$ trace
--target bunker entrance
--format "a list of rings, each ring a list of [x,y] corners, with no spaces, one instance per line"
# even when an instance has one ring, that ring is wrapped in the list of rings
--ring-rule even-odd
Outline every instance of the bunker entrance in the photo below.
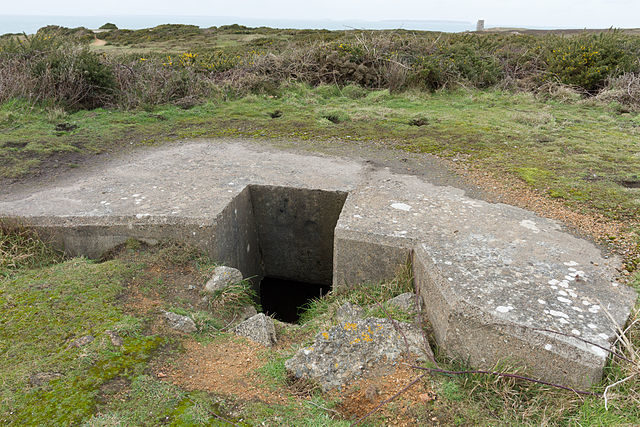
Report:
[[[320,298],[330,291],[331,286],[326,284],[313,284],[271,277],[264,277],[260,284],[260,300],[263,311],[268,315],[272,316],[283,322],[292,323],[298,322],[301,313],[306,307],[309,302],[315,298]]]
[[[331,288],[333,276],[333,260],[334,230],[348,193],[286,187],[253,185],[248,188],[247,201],[250,205],[250,216],[243,221],[241,228],[248,227],[250,231],[238,233],[241,241],[246,238],[247,242],[238,242],[240,248],[258,248],[242,255],[247,268],[243,272],[245,276],[253,276],[263,310],[281,321],[296,322],[302,309],[311,300],[327,293]]]

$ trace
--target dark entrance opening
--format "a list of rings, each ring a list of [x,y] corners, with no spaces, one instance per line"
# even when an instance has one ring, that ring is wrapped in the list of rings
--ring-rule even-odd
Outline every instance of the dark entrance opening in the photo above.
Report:
[[[262,309],[267,315],[271,315],[282,322],[295,323],[299,320],[299,317],[305,306],[313,299],[322,297],[329,292],[331,286],[323,284],[313,284],[284,279],[269,277],[264,277],[260,284],[260,297]]]

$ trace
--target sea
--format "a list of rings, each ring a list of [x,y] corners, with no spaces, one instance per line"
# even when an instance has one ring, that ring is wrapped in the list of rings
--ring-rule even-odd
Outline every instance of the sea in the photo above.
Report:
[[[49,25],[57,25],[71,28],[84,27],[91,29],[96,29],[108,22],[113,23],[122,29],[135,29],[148,28],[163,24],[190,24],[205,28],[224,25],[237,24],[249,27],[262,27],[300,29],[319,29],[336,30],[359,29],[398,29],[449,32],[458,32],[471,31],[475,29],[475,23],[463,21],[428,20],[390,20],[372,21],[350,20],[307,20],[244,18],[237,17],[175,16],[164,15],[146,16],[47,16],[25,15],[0,15],[0,34],[13,33],[20,33],[33,34],[40,28]]]

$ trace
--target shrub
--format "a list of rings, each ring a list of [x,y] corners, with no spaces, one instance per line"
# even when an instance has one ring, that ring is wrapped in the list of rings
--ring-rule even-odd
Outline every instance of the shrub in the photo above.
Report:
[[[430,90],[434,90],[460,84],[467,84],[474,87],[483,88],[494,85],[501,79],[503,72],[500,62],[493,51],[494,45],[483,43],[484,39],[477,36],[459,36],[435,45],[430,53],[416,57],[409,79],[412,85]]]
[[[609,79],[605,88],[597,96],[597,98],[606,102],[617,102],[622,105],[636,110],[640,109],[640,73],[629,72],[614,78]]]
[[[106,30],[117,30],[118,28],[115,24],[111,23],[106,23],[99,27],[99,29]]]
[[[72,47],[55,50],[46,54],[34,61],[32,71],[36,79],[35,92],[43,95],[45,99],[58,103],[69,109],[90,109],[99,107],[108,103],[112,96],[115,89],[115,79],[111,68],[101,61],[98,55],[85,48]]]
[[[70,109],[93,108],[105,105],[111,98],[115,89],[115,79],[111,69],[98,54],[92,52],[86,47],[70,44],[66,38],[41,32],[32,37],[26,36],[22,39],[14,38],[4,41],[0,46],[0,54],[3,59],[0,63],[0,97],[4,101],[10,97],[21,97],[36,102],[52,103]]]
[[[589,93],[594,93],[605,86],[607,79],[616,77],[637,67],[637,59],[640,52],[640,40],[636,37],[630,37],[614,31],[595,35],[587,34],[571,37],[550,37],[545,44],[544,60],[546,65],[545,76],[547,80],[556,79],[565,84],[581,88]]]

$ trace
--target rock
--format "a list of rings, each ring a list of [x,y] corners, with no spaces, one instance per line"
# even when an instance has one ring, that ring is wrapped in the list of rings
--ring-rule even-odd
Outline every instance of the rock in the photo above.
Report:
[[[82,347],[90,343],[95,339],[92,335],[86,335],[71,342],[68,346],[68,348],[75,347],[77,348]]]
[[[407,312],[411,314],[415,314],[419,312],[421,307],[419,307],[414,293],[408,292],[397,296],[387,301],[388,305],[396,307]]]
[[[356,305],[346,302],[336,310],[335,316],[337,321],[340,323],[349,322],[353,322],[362,319],[364,316],[364,309]]]
[[[33,386],[41,386],[46,384],[52,380],[62,377],[62,373],[52,372],[43,372],[37,373],[32,375],[29,379],[30,384]]]
[[[242,307],[237,316],[239,322],[242,322],[258,314],[256,308],[251,305],[247,305],[249,306]]]
[[[105,333],[110,339],[111,343],[115,346],[121,346],[123,345],[123,341],[122,339],[117,332],[109,330],[106,330]]]
[[[237,335],[242,336],[265,346],[272,346],[277,342],[274,324],[272,319],[263,313],[259,313],[244,321],[235,327],[234,331]]]
[[[365,392],[365,396],[368,400],[372,402],[376,400],[376,399],[380,393],[378,387],[372,384],[366,388]]]
[[[286,369],[297,378],[303,378],[317,382],[324,391],[340,386],[354,378],[381,368],[394,366],[407,351],[420,359],[429,360],[433,357],[431,350],[425,341],[422,332],[417,326],[403,322],[395,322],[388,319],[376,318],[369,318],[351,322],[345,322],[317,335],[313,344],[300,350],[290,359],[285,362]],[[403,332],[398,333],[396,327]]]
[[[205,287],[205,291],[212,293],[225,288],[230,285],[236,284],[242,281],[243,277],[242,273],[238,270],[234,268],[223,266],[219,266],[214,269],[214,273],[210,280],[206,283]]]
[[[163,314],[169,326],[173,329],[185,333],[189,333],[197,331],[196,325],[192,319],[186,316],[179,315],[175,313],[171,312],[164,312]]]

